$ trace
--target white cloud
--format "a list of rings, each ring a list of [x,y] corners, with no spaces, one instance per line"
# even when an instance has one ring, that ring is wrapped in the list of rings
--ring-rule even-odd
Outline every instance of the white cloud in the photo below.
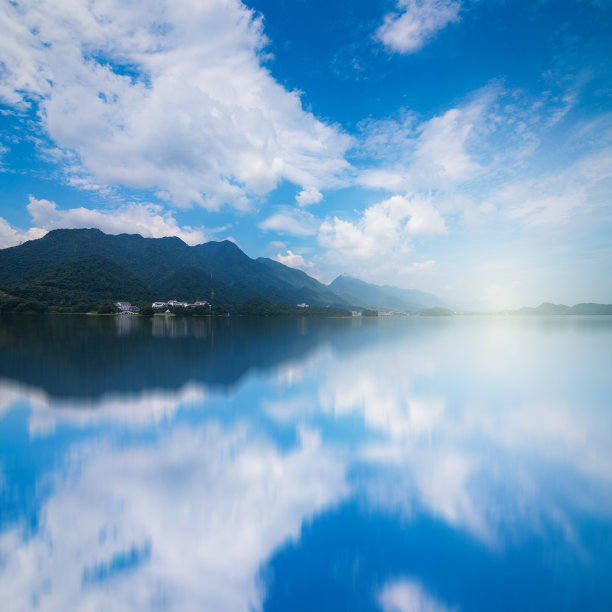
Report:
[[[379,604],[384,612],[448,612],[450,609],[440,602],[433,596],[427,593],[419,582],[409,579],[401,579],[386,583],[378,596]]]
[[[22,230],[12,227],[4,218],[0,217],[0,248],[5,248],[18,245],[24,242],[42,237],[47,233],[47,230],[42,228],[34,227],[27,230]]]
[[[431,260],[413,262],[403,267],[402,270],[404,274],[423,274],[428,273],[434,270],[438,269],[439,265],[435,260],[429,259]]]
[[[443,219],[429,199],[414,194],[406,196],[395,196],[366,208],[359,220],[355,223],[342,220],[337,217],[326,221],[320,226],[319,241],[323,247],[343,257],[360,259],[378,260],[395,255],[405,266],[405,258],[409,253],[412,236],[430,236],[447,233],[446,227]]]
[[[286,234],[298,236],[307,236],[316,234],[321,222],[313,215],[303,210],[286,207],[279,207],[278,212],[259,223],[259,228],[269,231],[274,231],[282,234]]]
[[[314,264],[305,260],[303,256],[292,251],[287,249],[285,254],[277,253],[274,259],[279,262],[290,267],[305,270],[307,271],[313,268]]]
[[[158,238],[168,236],[177,236],[188,244],[193,245],[205,242],[207,238],[203,228],[181,227],[170,212],[163,212],[161,205],[151,204],[128,204],[115,209],[102,210],[88,209],[83,207],[59,210],[56,203],[45,199],[37,199],[31,196],[27,208],[35,224],[47,230],[62,228],[72,228],[95,227],[109,234],[132,233],[138,233],[145,237]]]
[[[439,117],[435,117],[424,126],[420,136],[416,151],[416,158],[423,163],[437,168],[439,174],[453,181],[472,177],[479,170],[479,166],[470,156],[466,150],[466,143],[473,128],[473,121],[480,113],[473,106],[466,109],[451,109]]]
[[[498,128],[493,117],[497,111],[496,104],[502,93],[493,85],[475,93],[467,102],[421,122],[414,115],[405,112],[396,120],[367,121],[360,125],[363,136],[357,153],[365,159],[364,168],[356,179],[361,185],[371,188],[381,188],[393,191],[411,191],[424,190],[448,191],[464,185],[496,164],[497,160],[491,156],[487,140]]]
[[[322,200],[323,196],[319,190],[313,187],[307,187],[300,192],[296,197],[296,201],[299,206],[302,207],[318,203]]]
[[[343,459],[322,446],[316,433],[302,431],[297,447],[283,453],[266,439],[259,439],[242,426],[226,431],[212,424],[200,430],[179,429],[149,445],[139,444],[119,450],[100,445],[87,449],[78,475],[56,484],[53,494],[41,511],[41,524],[36,533],[24,539],[17,528],[0,534],[0,552],[3,561],[0,576],[0,591],[14,609],[29,609],[34,600],[45,610],[67,610],[78,600],[80,609],[149,610],[161,606],[179,610],[216,610],[243,611],[261,608],[263,592],[257,575],[263,562],[285,541],[299,537],[301,525],[319,511],[340,500],[347,494]],[[129,579],[95,570],[111,567],[114,559],[139,551]],[[99,573],[108,584],[95,583]],[[71,450],[77,458],[78,448]]]
[[[567,225],[576,213],[609,206],[609,197],[607,190],[597,193],[597,187],[612,179],[612,148],[607,148],[588,155],[559,172],[554,172],[527,180],[511,182],[491,195],[492,200],[506,218],[518,222],[527,227],[540,228]]]
[[[200,406],[204,405],[207,395],[206,390],[202,385],[188,383],[175,391],[159,390],[148,390],[138,393],[127,394],[109,393],[99,398],[82,399],[60,398],[49,396],[44,390],[15,383],[4,380],[0,394],[0,417],[15,404],[26,401],[29,405],[28,429],[31,436],[46,436],[55,432],[57,424],[84,427],[98,426],[107,423],[119,424],[126,429],[143,429],[162,422],[172,420],[180,406],[196,403]],[[117,321],[118,332],[121,333],[120,327],[125,321]]]
[[[457,0],[397,0],[398,13],[385,14],[384,21],[375,34],[390,51],[408,54],[417,52],[439,31],[446,27],[449,23],[458,22],[461,2]]]
[[[368,121],[361,124],[362,139],[356,153],[361,169],[356,182],[370,189],[384,189],[392,193],[410,192],[427,193],[436,209],[450,219],[462,219],[466,229],[475,230],[502,222],[536,228],[568,226],[577,215],[602,209],[610,201],[606,182],[611,178],[612,156],[609,146],[609,133],[605,121],[593,121],[566,136],[564,160],[545,167],[533,153],[560,149],[559,136],[551,127],[550,117],[564,110],[564,98],[547,92],[534,99],[519,91],[506,90],[497,82],[471,94],[465,102],[423,121],[405,110],[397,119]]]
[[[9,148],[1,144],[0,145],[0,171],[2,171],[4,165],[4,161],[3,159],[5,155],[5,154],[9,152]]]
[[[194,202],[213,210],[225,203],[246,209],[250,196],[267,194],[284,178],[308,190],[312,185],[334,185],[349,166],[343,157],[351,138],[303,110],[298,92],[289,92],[279,85],[262,64],[266,42],[261,19],[237,0],[219,0],[174,2],[161,0],[144,4],[127,4],[118,0],[96,0],[85,4],[73,1],[58,3],[49,0],[34,4],[17,5],[5,4],[0,12],[0,60],[3,66],[0,98],[10,105],[25,107],[33,97],[39,103],[41,124],[58,148],[77,154],[67,174],[76,185],[121,185],[131,188],[153,188],[179,206]]]
[[[340,267],[346,272],[367,281],[379,284],[387,283],[396,286],[412,286],[416,274],[422,277],[438,272],[438,264],[434,259],[415,252],[416,243],[447,233],[445,220],[434,205],[432,197],[411,194],[404,196],[397,195],[368,207],[355,220],[348,220],[335,217],[327,219],[321,224],[317,239],[324,251],[323,255],[317,258],[317,267],[321,269],[323,261],[328,266]]]

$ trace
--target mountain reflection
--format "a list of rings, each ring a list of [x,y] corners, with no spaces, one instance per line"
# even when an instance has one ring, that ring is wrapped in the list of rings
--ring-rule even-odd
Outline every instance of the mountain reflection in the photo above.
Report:
[[[302,357],[335,335],[350,331],[352,321],[307,320],[290,318],[264,318],[254,322],[247,319],[159,317],[148,319],[127,316],[107,317],[65,316],[33,317],[4,317],[0,318],[0,377],[42,390],[49,395],[61,398],[94,398],[114,392],[131,393],[153,388],[177,390],[190,381],[222,389],[234,386],[251,370],[265,371],[275,368],[286,361]]]
[[[130,610],[423,610],[609,609],[612,599],[612,429],[610,363],[612,348],[611,320],[490,318],[351,320],[247,320],[25,317],[18,323],[1,321],[0,442],[1,492],[0,535],[0,590],[14,610],[79,608]]]

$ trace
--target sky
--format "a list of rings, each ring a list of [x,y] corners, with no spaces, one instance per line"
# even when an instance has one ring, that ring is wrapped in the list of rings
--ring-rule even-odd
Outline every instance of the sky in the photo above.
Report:
[[[370,282],[431,291],[453,304],[495,309],[551,302],[571,304],[587,301],[612,303],[612,5],[606,0],[196,0],[41,0],[0,2],[0,248],[17,245],[56,228],[96,227],[110,234],[137,233],[150,237],[177,235],[190,245],[212,240],[232,239],[251,257],[267,256],[302,270],[327,283],[343,272]]]

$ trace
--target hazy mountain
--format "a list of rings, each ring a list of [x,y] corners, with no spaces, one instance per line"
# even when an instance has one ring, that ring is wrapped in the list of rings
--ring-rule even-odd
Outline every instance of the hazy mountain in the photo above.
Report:
[[[543,303],[536,307],[524,307],[510,312],[513,314],[530,315],[612,315],[612,305],[607,304],[587,303],[580,303],[571,307],[561,304]]]
[[[415,312],[421,309],[444,306],[443,302],[435,295],[417,290],[403,289],[391,286],[380,286],[362,281],[356,278],[343,274],[330,283],[329,288],[349,303],[356,304],[373,309],[406,312]]]
[[[326,285],[311,277],[303,271],[289,267],[269,258],[258,258],[257,262],[267,267],[275,277],[294,288],[294,290],[304,296],[303,301],[310,304],[330,304],[352,305],[357,306],[359,303],[345,300]]]

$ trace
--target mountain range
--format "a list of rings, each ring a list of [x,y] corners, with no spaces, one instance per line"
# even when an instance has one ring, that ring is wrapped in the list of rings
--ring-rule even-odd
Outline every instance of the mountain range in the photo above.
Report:
[[[137,234],[108,235],[97,229],[59,229],[51,231],[42,238],[26,242],[21,245],[0,250],[0,297],[4,303],[11,300],[38,302],[58,310],[89,310],[103,302],[118,301],[144,302],[174,299],[192,301],[204,299],[229,309],[244,311],[244,304],[263,302],[295,307],[299,302],[321,307],[358,308],[412,312],[425,308],[442,306],[441,300],[432,294],[387,286],[381,287],[344,275],[325,285],[303,272],[267,258],[251,259],[232,241],[213,241],[190,247],[177,237],[145,238]]]

